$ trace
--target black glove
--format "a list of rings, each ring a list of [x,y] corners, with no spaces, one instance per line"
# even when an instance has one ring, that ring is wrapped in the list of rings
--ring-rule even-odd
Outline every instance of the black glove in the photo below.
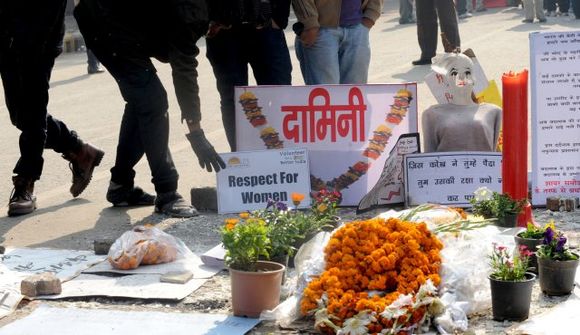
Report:
[[[217,172],[226,167],[225,163],[222,159],[217,153],[214,148],[206,138],[202,129],[193,131],[186,136],[191,145],[193,150],[198,158],[201,167],[207,169],[208,172],[212,172],[212,167]]]

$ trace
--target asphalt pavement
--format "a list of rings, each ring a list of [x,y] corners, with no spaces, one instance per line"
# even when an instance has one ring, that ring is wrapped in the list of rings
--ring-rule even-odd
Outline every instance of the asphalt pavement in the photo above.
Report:
[[[109,170],[113,165],[120,122],[124,105],[115,82],[109,74],[86,75],[86,55],[82,53],[65,54],[58,58],[52,75],[49,110],[54,116],[65,121],[70,128],[76,130],[83,139],[103,149],[106,153],[101,165],[95,171],[92,182],[79,198],[73,200],[69,192],[71,177],[67,162],[53,152],[45,151],[45,166],[42,178],[35,186],[39,209],[31,215],[10,218],[6,216],[7,205],[12,187],[11,179],[13,167],[19,156],[17,129],[11,125],[4,101],[0,98],[0,197],[0,244],[12,246],[26,246],[83,249],[91,249],[93,239],[100,237],[116,237],[135,224],[150,222],[169,226],[178,221],[191,227],[182,231],[182,236],[196,252],[202,252],[219,241],[215,230],[221,218],[212,213],[190,220],[176,220],[153,214],[153,207],[121,209],[113,207],[104,199],[110,176]],[[547,23],[522,24],[523,9],[509,7],[491,9],[459,22],[463,49],[472,48],[490,79],[500,82],[502,73],[529,68],[529,33],[536,31],[563,31],[580,29],[580,21],[569,17],[549,17]],[[372,54],[368,83],[385,83],[418,82],[418,104],[420,112],[436,102],[422,80],[430,70],[430,66],[412,66],[410,61],[419,58],[415,24],[398,25],[398,2],[388,2],[383,14],[370,32]],[[179,191],[188,198],[191,187],[215,186],[215,175],[204,171],[200,168],[189,144],[185,138],[186,126],[180,123],[180,114],[173,90],[169,65],[156,63],[159,75],[167,90],[169,98],[169,112],[171,125],[170,148],[180,175]],[[202,125],[209,139],[220,153],[229,150],[221,122],[218,95],[212,70],[205,56],[205,44],[202,39],[199,44],[201,50],[198,69],[203,116]],[[144,158],[137,167],[136,184],[153,193],[147,162]],[[288,27],[286,33],[293,64],[293,84],[302,86],[303,82],[294,52],[294,35]]]

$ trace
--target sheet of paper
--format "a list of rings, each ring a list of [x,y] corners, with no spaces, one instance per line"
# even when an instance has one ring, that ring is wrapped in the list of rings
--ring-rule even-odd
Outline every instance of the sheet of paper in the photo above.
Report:
[[[144,334],[169,335],[236,335],[245,334],[259,323],[260,319],[240,318],[226,315],[214,314],[170,313],[83,309],[73,308],[59,308],[44,306],[40,306],[33,313],[26,317],[0,328],[0,335],[14,335],[26,334],[31,335],[40,334],[78,335],[81,328],[84,335],[100,335],[104,334],[113,335]]]
[[[73,280],[63,283],[62,288],[62,293],[58,295],[44,296],[37,297],[37,299],[51,300],[72,297],[97,296],[119,297],[149,299],[157,299],[180,300],[186,297],[205,283],[208,279],[192,279],[184,284],[177,284],[160,282],[161,275],[157,274],[148,274],[128,275],[116,277],[111,277],[99,275],[86,274],[82,274]]]

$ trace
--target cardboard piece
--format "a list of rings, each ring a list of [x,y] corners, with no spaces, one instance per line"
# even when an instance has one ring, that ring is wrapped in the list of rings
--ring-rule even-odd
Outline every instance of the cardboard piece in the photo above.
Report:
[[[221,270],[213,268],[204,265],[199,257],[192,253],[188,253],[185,258],[178,259],[173,262],[153,265],[142,265],[135,269],[129,270],[121,270],[113,268],[107,260],[83,271],[83,273],[89,273],[93,274],[104,273],[113,273],[134,275],[139,274],[154,274],[163,275],[169,272],[183,272],[188,271],[193,273],[193,278],[198,279],[209,279]]]
[[[420,139],[418,133],[400,135],[395,147],[391,150],[383,168],[380,178],[372,189],[361,200],[356,211],[359,213],[371,209],[375,206],[385,205],[390,204],[403,203],[405,199],[404,187],[403,160],[405,154],[416,153],[420,151]]]
[[[183,299],[203,285],[208,279],[193,279],[182,285],[178,285],[160,282],[162,275],[156,274],[148,274],[128,275],[115,277],[87,274],[82,274],[73,280],[63,283],[62,288],[62,293],[58,295],[42,296],[36,297],[36,299],[51,300],[72,297],[105,296],[110,297],[118,297],[148,299],[156,299],[179,300]]]
[[[13,248],[7,247],[4,254],[0,256],[0,319],[12,313],[23,298],[20,292],[20,284],[23,279],[31,275],[46,272],[54,273],[61,281],[65,282],[75,277],[84,269],[98,262],[102,261],[105,257],[94,255],[92,251],[61,250],[38,248],[34,249],[30,248]]]
[[[259,319],[242,318],[219,314],[183,313],[144,312],[128,311],[69,308],[57,308],[42,305],[28,316],[5,326],[0,329],[0,334],[7,335],[27,334],[32,335],[57,334],[62,335],[78,335],[81,328],[84,335],[100,335],[104,334],[113,335],[144,334],[169,335],[238,335],[245,334],[259,323]]]

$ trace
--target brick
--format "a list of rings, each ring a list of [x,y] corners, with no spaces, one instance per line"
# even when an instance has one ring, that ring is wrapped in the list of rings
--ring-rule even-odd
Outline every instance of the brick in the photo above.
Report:
[[[50,295],[59,294],[62,292],[62,288],[60,279],[56,277],[53,273],[47,272],[43,273],[30,276],[22,280],[21,285],[21,294],[30,297],[34,297],[44,295]]]
[[[98,239],[94,240],[94,251],[96,255],[108,255],[109,251],[110,248],[115,241],[116,240],[108,239]]]
[[[4,254],[5,252],[5,247],[0,245],[0,254]]]
[[[196,209],[201,210],[217,211],[218,208],[217,203],[217,192],[215,187],[206,187],[202,188],[191,188],[191,203]]]

